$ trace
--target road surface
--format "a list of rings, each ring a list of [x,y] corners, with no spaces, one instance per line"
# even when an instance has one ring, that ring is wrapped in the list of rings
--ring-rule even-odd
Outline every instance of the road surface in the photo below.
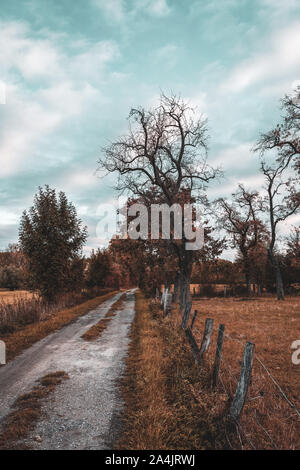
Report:
[[[134,291],[127,291],[124,308],[113,317],[101,337],[93,341],[86,341],[81,338],[82,334],[101,319],[121,294],[118,294],[87,314],[79,318],[73,323],[48,336],[31,347],[13,361],[0,369],[0,423],[9,412],[12,404],[18,396],[31,390],[36,384],[37,380],[48,373],[60,370],[66,371],[71,379],[60,383],[44,403],[42,417],[31,436],[24,442],[32,448],[37,449],[111,449],[120,426],[119,419],[123,404],[118,385],[118,380],[124,371],[125,361],[129,343],[129,332],[135,309]],[[36,436],[41,438],[40,442],[35,441]]]

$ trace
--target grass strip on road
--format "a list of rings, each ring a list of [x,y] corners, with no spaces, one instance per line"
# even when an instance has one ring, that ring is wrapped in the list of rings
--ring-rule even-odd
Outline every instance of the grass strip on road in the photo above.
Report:
[[[22,441],[27,438],[30,432],[34,430],[35,426],[41,415],[42,405],[43,401],[48,395],[54,391],[55,387],[63,381],[69,378],[68,374],[63,371],[55,371],[57,372],[50,373],[39,379],[39,385],[35,386],[30,392],[20,396],[17,398],[13,406],[13,410],[4,420],[0,434],[0,450],[14,450],[29,449],[28,445],[24,444]]]
[[[101,336],[103,332],[107,327],[112,318],[116,315],[116,312],[122,309],[124,304],[124,300],[125,294],[122,294],[120,298],[112,305],[104,317],[104,318],[101,319],[81,336],[84,340],[89,341],[95,340]]]

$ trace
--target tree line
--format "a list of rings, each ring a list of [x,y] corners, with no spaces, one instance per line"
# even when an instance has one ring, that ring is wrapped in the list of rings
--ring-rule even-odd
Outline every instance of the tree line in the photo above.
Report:
[[[265,183],[263,188],[249,189],[239,184],[229,199],[222,198],[212,201],[208,199],[207,190],[212,181],[223,177],[222,169],[213,167],[208,161],[208,123],[202,116],[197,117],[194,109],[180,97],[161,95],[159,105],[153,109],[135,108],[130,111],[128,133],[103,149],[99,164],[110,173],[117,173],[118,177],[116,189],[129,194],[128,204],[141,203],[149,207],[153,204],[167,204],[171,209],[173,205],[197,204],[202,207],[205,242],[202,250],[190,251],[185,249],[186,238],[176,239],[174,235],[174,215],[171,210],[171,239],[146,240],[112,239],[108,249],[93,251],[89,257],[84,257],[82,251],[87,239],[87,229],[78,217],[74,206],[62,191],[58,193],[49,187],[39,188],[31,208],[23,213],[20,225],[18,245],[12,245],[5,253],[1,253],[0,284],[8,288],[25,287],[37,291],[48,302],[52,302],[65,292],[106,286],[113,287],[138,285],[149,293],[164,284],[168,286],[174,283],[174,300],[180,303],[181,310],[190,300],[190,285],[191,281],[216,283],[221,278],[223,282],[246,284],[248,296],[251,294],[251,284],[255,283],[260,291],[263,287],[271,291],[275,288],[279,300],[284,299],[284,288],[299,282],[299,227],[294,227],[285,241],[285,250],[279,247],[278,225],[299,210],[300,202],[299,183],[300,163],[300,86],[293,96],[285,96],[281,103],[283,119],[274,129],[260,135],[253,148],[253,159],[259,159],[260,170]],[[236,261],[231,262],[220,259],[220,255],[228,246],[237,249]]]
[[[180,97],[161,95],[159,106],[154,109],[135,108],[130,111],[128,133],[104,148],[99,163],[101,168],[118,174],[117,191],[128,191],[133,201],[147,205],[165,203],[170,207],[174,204],[199,203],[203,208],[203,213],[209,215],[203,222],[205,233],[205,246],[197,252],[185,250],[186,239],[156,240],[134,242],[134,249],[130,240],[117,244],[120,252],[135,250],[135,259],[140,259],[137,264],[141,267],[145,260],[144,271],[163,273],[165,285],[174,284],[175,301],[179,299],[181,310],[190,300],[190,284],[194,267],[200,263],[207,265],[209,260],[215,259],[229,245],[237,249],[249,295],[251,279],[260,277],[259,284],[266,270],[271,266],[278,300],[284,300],[284,286],[282,274],[284,262],[290,266],[299,265],[299,228],[295,227],[288,242],[288,250],[285,257],[280,252],[278,241],[278,225],[299,210],[300,202],[299,184],[300,164],[300,87],[297,87],[293,96],[285,96],[281,103],[283,115],[282,120],[274,129],[260,135],[253,149],[253,160],[258,154],[261,174],[264,178],[264,187],[250,190],[240,184],[233,193],[230,201],[220,197],[217,201],[208,201],[207,189],[211,181],[222,178],[221,168],[213,168],[208,162],[208,136],[207,121],[202,117],[196,117],[195,110]],[[227,235],[223,240],[214,228],[218,226],[224,228]],[[265,267],[261,266],[261,259],[265,259]],[[294,274],[298,276],[297,268]]]

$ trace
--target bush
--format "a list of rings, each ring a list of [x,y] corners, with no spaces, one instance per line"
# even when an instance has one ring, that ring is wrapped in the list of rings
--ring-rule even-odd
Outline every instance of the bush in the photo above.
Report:
[[[9,265],[3,268],[0,274],[0,283],[1,287],[6,288],[12,291],[17,289],[20,288],[21,284],[21,276],[20,269],[14,266]]]

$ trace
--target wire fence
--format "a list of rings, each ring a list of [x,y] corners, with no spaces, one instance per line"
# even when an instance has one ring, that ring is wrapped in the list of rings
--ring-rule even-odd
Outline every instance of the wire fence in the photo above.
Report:
[[[185,325],[186,334],[192,349],[195,360],[201,368],[204,361],[208,364],[211,371],[215,371],[217,358],[219,358],[219,368],[217,372],[217,382],[216,391],[223,391],[231,404],[230,410],[234,423],[236,434],[236,439],[234,444],[225,428],[225,433],[229,447],[234,448],[238,442],[238,448],[261,449],[266,448],[277,449],[300,449],[300,413],[297,406],[280,384],[260,357],[255,352],[250,358],[250,367],[247,385],[241,388],[241,384],[247,375],[245,371],[246,366],[245,357],[247,346],[253,343],[242,341],[223,331],[224,341],[219,348],[218,340],[214,349],[210,346],[212,342],[212,331],[207,331],[208,322],[214,320],[201,318],[201,322],[205,321],[202,332],[199,328],[199,320],[194,327],[197,314],[196,310],[192,317],[192,323]],[[234,351],[235,356],[234,360],[228,359],[233,353],[226,355],[225,344],[230,351],[229,343],[234,343],[245,349],[238,354]],[[238,410],[236,414],[231,412],[235,405]],[[167,314],[168,306],[162,302]],[[292,410],[289,415],[288,409]]]

